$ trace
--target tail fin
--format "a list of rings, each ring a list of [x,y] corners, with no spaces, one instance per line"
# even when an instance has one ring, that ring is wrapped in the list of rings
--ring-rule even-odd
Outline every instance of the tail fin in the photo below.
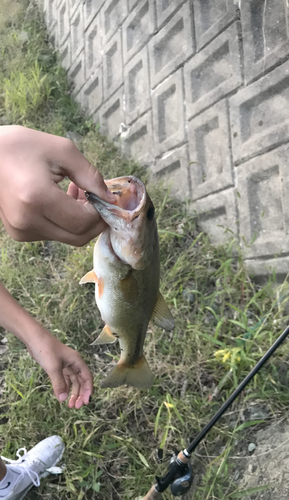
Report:
[[[154,378],[153,374],[150,369],[146,359],[144,355],[143,355],[138,362],[131,366],[126,365],[119,362],[114,369],[110,372],[104,381],[101,385],[102,388],[113,387],[117,387],[122,385],[126,385],[142,389],[151,387],[153,384]]]

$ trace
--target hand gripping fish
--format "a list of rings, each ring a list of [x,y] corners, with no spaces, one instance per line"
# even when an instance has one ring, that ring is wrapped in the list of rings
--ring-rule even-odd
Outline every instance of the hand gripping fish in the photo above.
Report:
[[[119,339],[121,354],[120,360],[104,381],[101,387],[116,387],[124,384],[139,388],[147,388],[151,386],[154,378],[143,353],[143,347],[149,321],[153,321],[159,326],[169,331],[174,328],[174,320],[159,290],[160,272],[159,247],[157,227],[154,207],[143,183],[133,175],[105,181],[109,189],[116,197],[115,205],[102,200],[92,193],[86,193],[87,198],[94,206],[108,225],[107,229],[99,236],[94,248],[94,268],[81,279],[80,284],[91,282],[95,283],[95,299],[105,325],[99,336],[93,344],[112,343]]]

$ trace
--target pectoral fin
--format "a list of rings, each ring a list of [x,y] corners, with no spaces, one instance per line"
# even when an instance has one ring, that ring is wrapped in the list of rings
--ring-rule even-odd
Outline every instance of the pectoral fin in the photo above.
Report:
[[[80,281],[79,284],[92,283],[98,283],[98,279],[95,273],[94,269],[84,275]]]
[[[92,344],[89,345],[94,345],[99,344],[97,345],[104,344],[110,344],[116,342],[117,338],[115,337],[111,331],[111,330],[107,324],[106,324],[98,337]]]
[[[172,330],[175,326],[174,319],[160,291],[158,297],[151,319],[152,323],[153,322],[158,326],[168,331]]]

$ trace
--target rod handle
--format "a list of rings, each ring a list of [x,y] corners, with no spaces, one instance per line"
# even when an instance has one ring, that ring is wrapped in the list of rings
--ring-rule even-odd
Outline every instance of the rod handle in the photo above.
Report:
[[[146,495],[142,500],[160,500],[162,498],[162,494],[156,490],[156,488],[154,484]]]

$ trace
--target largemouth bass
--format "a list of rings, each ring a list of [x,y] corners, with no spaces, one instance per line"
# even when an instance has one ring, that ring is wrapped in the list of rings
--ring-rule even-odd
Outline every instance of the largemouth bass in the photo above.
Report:
[[[105,181],[108,187],[117,199],[114,205],[102,200],[92,193],[86,193],[87,198],[94,206],[108,225],[107,229],[99,236],[94,248],[93,270],[88,273],[81,279],[80,284],[91,282],[95,283],[95,299],[105,325],[99,336],[93,344],[112,343],[119,339],[121,354],[119,362],[102,383],[102,387],[115,387],[124,384],[140,388],[147,388],[151,386],[154,378],[143,352],[143,346],[150,319],[167,331],[174,328],[174,320],[159,290],[160,275],[159,242],[154,207],[143,183],[133,175]]]

